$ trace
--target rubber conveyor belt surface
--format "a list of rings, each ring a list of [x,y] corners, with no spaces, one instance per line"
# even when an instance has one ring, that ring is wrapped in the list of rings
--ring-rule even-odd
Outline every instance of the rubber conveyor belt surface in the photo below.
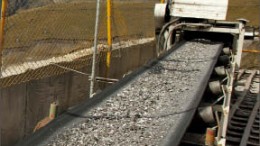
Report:
[[[110,88],[95,96],[94,98],[59,117],[38,132],[27,139],[17,145],[39,145],[62,146],[97,145],[99,146],[104,145],[178,145],[186,129],[190,123],[207,85],[208,80],[222,48],[222,44],[218,43],[211,43],[204,41],[191,41],[186,42],[174,49],[167,55],[155,62],[150,66],[146,66],[133,73]]]

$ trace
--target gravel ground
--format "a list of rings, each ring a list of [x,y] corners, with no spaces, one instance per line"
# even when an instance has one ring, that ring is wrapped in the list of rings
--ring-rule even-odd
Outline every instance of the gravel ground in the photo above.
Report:
[[[199,81],[203,78],[203,74],[211,65],[212,58],[215,56],[221,44],[213,44],[197,41],[193,41],[186,43],[174,52],[139,76],[133,81],[118,92],[110,97],[98,106],[86,114],[87,118],[82,121],[81,123],[75,124],[70,128],[64,128],[49,144],[49,146],[70,146],[93,145],[103,146],[112,145],[159,145],[167,135],[170,129],[180,126],[181,118],[189,108],[190,104],[197,99],[191,99],[197,90]]]

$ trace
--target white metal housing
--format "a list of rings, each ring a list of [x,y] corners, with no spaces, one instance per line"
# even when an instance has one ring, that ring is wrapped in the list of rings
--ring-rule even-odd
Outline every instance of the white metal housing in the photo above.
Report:
[[[171,5],[170,6],[170,15],[175,17],[179,17],[198,18],[206,19],[221,20],[225,20],[226,18],[228,6],[228,0],[173,0]]]

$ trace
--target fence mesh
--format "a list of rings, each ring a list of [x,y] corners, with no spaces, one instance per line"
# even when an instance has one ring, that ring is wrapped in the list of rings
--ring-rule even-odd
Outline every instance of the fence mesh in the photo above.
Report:
[[[15,0],[7,0],[7,10],[5,14],[4,35],[4,43],[2,51],[2,61],[1,82],[0,86],[4,87],[32,80],[60,74],[69,71],[60,67],[54,64],[77,70],[92,63],[92,51],[95,22],[96,1],[86,0],[23,0],[19,1]],[[146,19],[153,16],[153,3],[148,2],[113,0],[112,3],[112,24],[113,44],[119,44],[144,38],[153,37],[153,19]],[[106,1],[101,1],[101,9],[99,35],[99,56],[97,62],[105,61],[105,54],[100,50],[105,50],[106,46],[107,31],[106,26]]]
[[[93,45],[93,40],[95,20],[96,0],[3,0],[0,2],[7,1],[7,9],[5,14],[6,20],[4,24],[4,45],[0,48],[2,55],[1,62],[0,86],[4,87],[35,79],[42,78],[63,73],[69,71],[52,64],[59,64],[74,69],[78,69],[91,64],[92,59],[90,54],[92,53],[91,48]],[[134,40],[152,37],[154,36],[153,8],[155,3],[161,0],[112,0],[112,24],[113,44]],[[239,17],[244,11],[243,15],[252,22],[252,25],[259,25],[258,19],[254,19],[253,15],[247,12],[249,8],[252,13],[259,14],[258,2],[252,2],[247,4],[244,9],[240,9],[240,13],[236,12],[237,8],[242,6],[235,1],[231,1],[228,14],[228,20],[234,20]],[[102,0],[101,7],[99,38],[99,49],[102,50],[106,48],[106,0]],[[97,62],[104,61],[105,53],[100,53]]]

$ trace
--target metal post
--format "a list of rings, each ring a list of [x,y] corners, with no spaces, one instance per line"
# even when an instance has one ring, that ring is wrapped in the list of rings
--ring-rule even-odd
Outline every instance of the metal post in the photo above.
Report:
[[[111,0],[107,0],[107,38],[108,48],[106,58],[106,76],[107,78],[110,69],[111,59],[112,43],[112,32],[111,17]]]
[[[92,66],[91,80],[90,91],[90,99],[93,95],[94,91],[95,78],[96,62],[97,47],[98,41],[99,22],[100,8],[100,0],[97,0],[96,5],[96,17],[95,26],[94,41],[93,55]]]
[[[3,49],[4,35],[4,29],[5,19],[7,4],[7,0],[2,0],[1,7],[1,22],[0,26],[1,24],[0,28],[1,26],[0,33],[0,78],[2,75],[2,53]],[[1,124],[2,124],[1,122],[3,122],[2,115],[0,115],[0,142],[0,146],[2,146],[2,128]],[[1,99],[2,100],[0,96],[0,103],[2,102]]]
[[[7,0],[2,0],[1,9],[1,21],[0,36],[0,78],[2,75],[2,58],[4,42],[4,29],[6,16]]]
[[[241,21],[238,26],[238,27],[240,31],[240,33],[238,35],[236,42],[236,48],[237,46],[236,50],[237,48],[236,52],[237,51],[235,56],[235,60],[237,64],[237,67],[240,68],[241,60],[242,56],[243,44],[244,40],[244,36],[245,32],[244,25]]]
[[[225,99],[224,97],[224,102],[222,106],[223,111],[222,115],[221,122],[222,127],[219,127],[218,138],[221,138],[219,139],[218,140],[218,145],[223,146],[227,145],[226,144],[226,136],[227,132],[228,122],[230,111],[230,106],[231,100],[233,89],[234,80],[235,80],[234,76],[233,76],[235,72],[236,68],[236,62],[232,62],[231,65],[231,69],[229,73],[228,74],[228,82],[225,88],[224,93]]]

